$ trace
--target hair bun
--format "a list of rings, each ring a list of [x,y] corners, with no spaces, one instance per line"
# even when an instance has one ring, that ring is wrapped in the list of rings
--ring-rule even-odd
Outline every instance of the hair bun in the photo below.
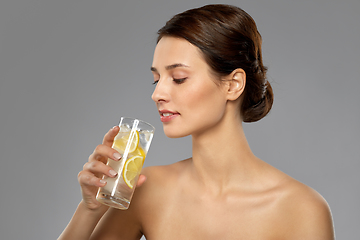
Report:
[[[262,96],[259,101],[250,105],[245,105],[247,104],[243,103],[242,113],[243,121],[246,122],[254,122],[258,121],[267,115],[270,111],[272,107],[274,98],[273,91],[271,85],[267,80],[266,82],[263,86],[263,91]]]

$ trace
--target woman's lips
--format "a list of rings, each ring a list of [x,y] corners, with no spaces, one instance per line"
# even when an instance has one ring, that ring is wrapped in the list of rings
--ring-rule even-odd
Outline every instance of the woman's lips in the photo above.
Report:
[[[160,115],[160,118],[163,123],[166,122],[168,122],[180,115],[176,112],[172,112],[167,110],[161,110],[163,111],[159,111]]]

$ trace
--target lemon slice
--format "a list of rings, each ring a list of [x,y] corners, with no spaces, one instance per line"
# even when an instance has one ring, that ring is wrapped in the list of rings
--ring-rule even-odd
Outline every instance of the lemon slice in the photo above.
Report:
[[[145,160],[145,155],[146,155],[144,151],[141,147],[142,146],[138,146],[136,150],[131,154],[134,155],[135,155],[143,157]]]
[[[123,173],[123,178],[128,187],[132,189],[136,183],[135,181],[137,177],[140,173],[144,162],[144,157],[140,156],[134,156],[126,161],[124,166]]]
[[[113,147],[121,152],[125,152],[126,147],[127,143],[129,140],[131,141],[129,147],[129,153],[131,153],[135,151],[138,147],[139,143],[139,132],[135,130],[135,131],[130,132],[125,135],[122,137],[114,140]]]

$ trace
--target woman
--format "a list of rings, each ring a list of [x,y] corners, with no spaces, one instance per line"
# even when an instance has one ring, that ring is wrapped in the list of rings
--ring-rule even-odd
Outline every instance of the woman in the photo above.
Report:
[[[225,5],[210,5],[190,10],[174,16],[160,31],[151,69],[156,87],[152,96],[158,108],[165,134],[171,138],[175,138],[192,135],[192,157],[188,159],[166,166],[149,167],[144,169],[129,209],[125,211],[109,208],[96,201],[95,196],[98,188],[106,184],[101,178],[102,174],[113,178],[117,173],[105,164],[108,157],[118,161],[121,157],[111,146],[113,139],[120,128],[114,127],[105,136],[102,144],[97,147],[79,175],[83,198],[71,221],[59,239],[140,239],[143,234],[148,239],[306,239],[326,240],[334,239],[332,220],[328,205],[318,193],[256,157],[251,151],[244,134],[241,122],[253,122],[261,119],[270,111],[273,100],[272,88],[266,78],[266,69],[263,65],[261,51],[261,37],[252,18],[245,12],[237,7]]]

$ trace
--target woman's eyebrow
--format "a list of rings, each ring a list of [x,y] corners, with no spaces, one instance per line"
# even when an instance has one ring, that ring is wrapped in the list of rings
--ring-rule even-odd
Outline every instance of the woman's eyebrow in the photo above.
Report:
[[[169,70],[180,67],[190,67],[186,65],[181,63],[174,63],[176,64],[169,65],[164,68],[167,70]],[[154,72],[158,72],[156,68],[155,67],[151,67],[151,71]]]
[[[151,67],[151,71],[154,72],[158,72],[156,68],[155,67]]]
[[[186,65],[181,63],[176,63],[165,67],[166,70],[170,70],[178,67],[190,67]]]

